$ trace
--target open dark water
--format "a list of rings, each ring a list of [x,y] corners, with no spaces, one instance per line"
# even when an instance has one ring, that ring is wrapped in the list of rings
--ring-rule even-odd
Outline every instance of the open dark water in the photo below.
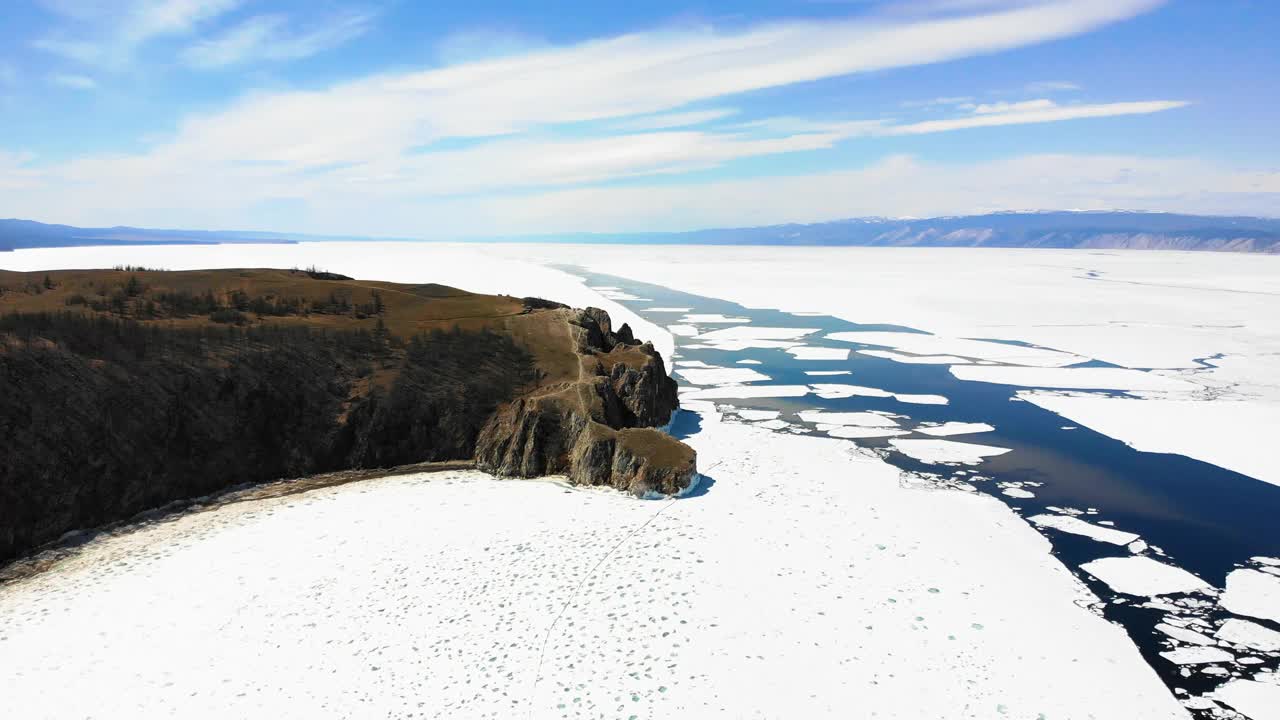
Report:
[[[994,426],[995,431],[938,438],[916,433],[901,438],[941,439],[1011,448],[1012,452],[989,458],[974,467],[926,464],[895,451],[886,438],[854,440],[860,446],[874,448],[901,470],[965,482],[1009,505],[1023,517],[1052,512],[1049,507],[1078,509],[1087,522],[1112,521],[1115,529],[1139,534],[1153,549],[1145,554],[1188,570],[1220,589],[1228,572],[1249,564],[1252,556],[1280,557],[1280,487],[1185,456],[1142,452],[1015,397],[1019,387],[956,379],[945,365],[908,364],[851,352],[848,361],[801,360],[780,349],[724,350],[688,347],[699,343],[695,338],[675,337],[679,360],[757,370],[771,379],[750,385],[854,384],[900,393],[942,395],[950,400],[946,405],[907,404],[891,398],[861,397],[824,399],[812,394],[796,398],[724,399],[715,402],[742,408],[780,410],[782,420],[825,436],[793,415],[803,410],[882,411],[908,416],[904,429],[920,423],[981,422]],[[1168,637],[1154,628],[1169,612],[1140,606],[1146,599],[1117,594],[1078,567],[1092,559],[1131,555],[1124,547],[1050,529],[1043,529],[1058,558],[1105,601],[1103,616],[1124,626],[1144,656],[1169,686],[1197,695],[1216,687],[1233,675],[1248,677],[1265,668],[1276,669],[1280,662],[1255,653],[1265,663],[1247,666],[1221,665],[1230,675],[1202,674],[1203,665],[1176,666],[1157,654],[1170,648]],[[824,339],[827,333],[850,331],[917,331],[899,326],[861,325],[835,318],[756,309],[614,276],[589,273],[577,267],[565,267],[594,287],[612,287],[643,299],[617,301],[659,326],[679,324],[685,313],[649,312],[645,308],[690,308],[689,312],[747,318],[750,326],[819,329],[801,339],[802,344],[858,350],[886,348]],[[1198,617],[1215,625],[1229,616],[1204,595],[1176,598],[1182,618]],[[1026,499],[1003,496],[999,482],[1038,483],[1027,487],[1036,497]],[[805,370],[850,370],[851,375],[808,376]],[[691,323],[704,332],[735,325]],[[1276,631],[1280,625],[1249,618]],[[738,364],[745,359],[760,361],[758,365]],[[1094,361],[1079,366],[1108,366]]]

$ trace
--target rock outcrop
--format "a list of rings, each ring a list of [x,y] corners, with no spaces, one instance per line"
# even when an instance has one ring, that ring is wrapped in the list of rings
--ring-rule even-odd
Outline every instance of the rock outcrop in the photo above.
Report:
[[[502,476],[531,477],[563,473],[575,484],[609,486],[641,496],[649,493],[674,494],[688,487],[696,474],[696,455],[691,448],[655,428],[666,424],[678,406],[676,383],[667,375],[663,361],[651,343],[640,343],[626,324],[614,332],[609,314],[595,307],[582,310],[553,310],[554,321],[566,324],[577,361],[577,378],[543,385],[498,409],[481,431],[475,452],[478,468]]]

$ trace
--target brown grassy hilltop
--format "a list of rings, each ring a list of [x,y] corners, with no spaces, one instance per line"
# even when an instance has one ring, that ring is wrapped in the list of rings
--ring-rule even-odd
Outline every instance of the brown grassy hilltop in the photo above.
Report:
[[[14,556],[71,530],[118,520],[174,500],[202,495],[237,484],[353,468],[388,467],[428,461],[477,460],[481,467],[501,475],[567,474],[574,482],[610,485],[633,492],[675,492],[691,482],[694,472],[693,450],[650,427],[665,424],[676,405],[675,388],[652,345],[634,340],[625,325],[614,332],[607,314],[536,299],[475,294],[439,285],[360,281],[327,272],[265,269],[183,271],[124,268],[21,273],[0,271],[0,475],[0,559]]]

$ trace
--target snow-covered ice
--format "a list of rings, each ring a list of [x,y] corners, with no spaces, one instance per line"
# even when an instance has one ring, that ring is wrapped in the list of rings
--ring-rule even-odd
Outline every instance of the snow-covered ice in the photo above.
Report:
[[[1225,621],[1215,634],[1218,639],[1233,644],[1265,652],[1280,652],[1280,632],[1274,631],[1253,622],[1240,619],[1232,618]]]
[[[912,404],[943,405],[948,404],[948,399],[944,396],[933,394],[914,394],[894,393],[895,399],[901,402]]]
[[[769,398],[774,397],[800,397],[809,393],[809,387],[801,385],[764,385],[738,386],[726,385],[715,387],[701,388],[687,392],[682,392],[680,396],[681,402],[685,400]]]
[[[1219,648],[1200,646],[1188,646],[1160,653],[1161,656],[1170,662],[1179,665],[1188,665],[1227,662],[1233,662],[1235,658],[1231,653]]]
[[[894,439],[889,442],[899,451],[922,462],[946,464],[956,463],[963,464],[977,464],[987,457],[997,456],[1011,451],[1006,448],[944,440],[904,439]]]
[[[976,340],[915,333],[868,331],[834,332],[826,336],[828,339],[888,347],[918,355],[950,355],[1039,367],[1059,367],[1082,362],[1088,358],[1052,350]],[[901,356],[889,357],[894,360],[900,360]]]
[[[893,437],[910,434],[910,431],[893,428],[879,428],[849,425],[851,426],[828,426],[825,432],[832,437],[851,439],[860,439]]]
[[[873,357],[888,359],[907,364],[964,364],[970,362],[965,358],[949,355],[910,355],[884,350],[859,349],[857,353]]]
[[[827,399],[840,399],[855,396],[893,398],[901,402],[912,404],[948,404],[948,399],[942,396],[929,394],[908,394],[894,393],[878,388],[848,384],[832,383],[820,383],[812,385],[813,391],[817,396]]]
[[[1221,606],[1233,614],[1265,619],[1280,623],[1280,578],[1251,569],[1238,569],[1227,575],[1225,591],[1220,600]]]
[[[694,368],[680,367],[675,370],[675,374],[695,385],[717,385],[766,381],[771,380],[768,376],[750,368]]]
[[[1269,428],[1280,428],[1280,404],[1251,400],[1200,400],[1153,398],[1138,399],[1028,391],[1019,393],[1020,397],[1101,433],[1122,440],[1141,451],[1184,454],[1280,486],[1280,464],[1263,436]]]
[[[1040,514],[1027,518],[1033,523],[1039,526],[1053,528],[1061,531],[1088,537],[1101,542],[1105,542],[1117,545],[1126,546],[1139,539],[1139,535],[1096,525],[1072,516],[1045,514]]]
[[[1117,592],[1133,595],[1154,597],[1159,595],[1208,591],[1210,587],[1201,579],[1183,569],[1142,556],[1103,558],[1082,564],[1082,568],[1105,583]]]
[[[948,422],[938,425],[916,427],[916,431],[924,434],[941,437],[964,434],[973,434],[994,431],[994,427],[985,423]]]
[[[1280,685],[1245,679],[1233,679],[1215,690],[1211,696],[1243,714],[1252,720],[1280,720]]]
[[[1096,599],[1049,554],[1048,543],[1002,504],[984,496],[914,490],[900,485],[897,470],[877,459],[851,454],[846,441],[771,432],[707,415],[692,442],[704,472],[716,480],[704,496],[646,502],[610,491],[572,489],[549,482],[495,480],[476,472],[393,477],[208,510],[89,544],[78,557],[31,579],[0,589],[0,677],[6,678],[5,707],[21,718],[247,717],[410,716],[487,718],[583,716],[885,718],[1060,717],[1185,718],[1185,713],[1119,629],[1083,607]]]
[[[725,316],[726,315],[713,313],[711,314],[686,314],[681,319],[682,323],[695,325],[700,323],[715,324],[723,324],[746,323],[750,320],[746,318]]]
[[[744,420],[770,420],[778,418],[780,412],[775,410],[739,409],[734,408],[732,411]]]
[[[804,421],[817,424],[844,425],[854,425],[866,427],[897,427],[898,423],[892,418],[880,413],[868,412],[838,412],[815,410],[798,412],[798,416]]]
[[[848,375],[852,373],[847,370],[810,370],[805,372],[805,374],[811,376],[829,376]]]
[[[1189,392],[1197,390],[1196,385],[1177,379],[1143,371],[1124,368],[1050,368],[995,366],[957,365],[950,368],[952,374],[963,380],[1031,387],[1141,391]]]
[[[836,361],[847,360],[851,351],[846,348],[836,348],[812,346],[798,346],[787,349],[788,352],[800,360]]]
[[[881,389],[847,384],[816,384],[812,385],[813,392],[820,397],[831,399],[837,399],[856,396],[875,397],[893,397],[892,393]]]
[[[1187,643],[1210,646],[1216,644],[1214,639],[1196,631],[1191,629],[1165,623],[1159,623],[1154,627],[1159,631],[1176,640]]]
[[[787,328],[745,325],[720,329],[704,333],[697,338],[704,341],[747,340],[796,340],[817,331],[813,328]]]

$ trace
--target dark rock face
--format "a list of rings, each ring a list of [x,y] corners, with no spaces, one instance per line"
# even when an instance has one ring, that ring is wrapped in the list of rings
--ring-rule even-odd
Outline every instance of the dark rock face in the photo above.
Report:
[[[305,328],[154,330],[135,323],[70,316],[0,316],[0,564],[70,531],[117,521],[170,502],[214,493],[233,485],[336,470],[471,458],[481,429],[497,409],[517,395],[534,376],[532,359],[508,337],[487,333],[442,333],[416,337],[400,353],[369,345],[369,337],[337,332],[318,334]],[[371,363],[391,364],[395,380],[353,398]],[[548,433],[543,427],[530,435],[537,441]]]
[[[480,433],[476,449],[477,466],[496,475],[527,477],[565,473],[575,484],[611,486],[640,496],[652,492],[675,494],[689,485],[696,474],[696,455],[690,447],[653,428],[667,423],[678,406],[676,382],[668,376],[662,359],[650,343],[639,343],[625,324],[614,333],[607,312],[594,308],[566,313],[583,369],[577,381],[539,389],[500,408]]]

